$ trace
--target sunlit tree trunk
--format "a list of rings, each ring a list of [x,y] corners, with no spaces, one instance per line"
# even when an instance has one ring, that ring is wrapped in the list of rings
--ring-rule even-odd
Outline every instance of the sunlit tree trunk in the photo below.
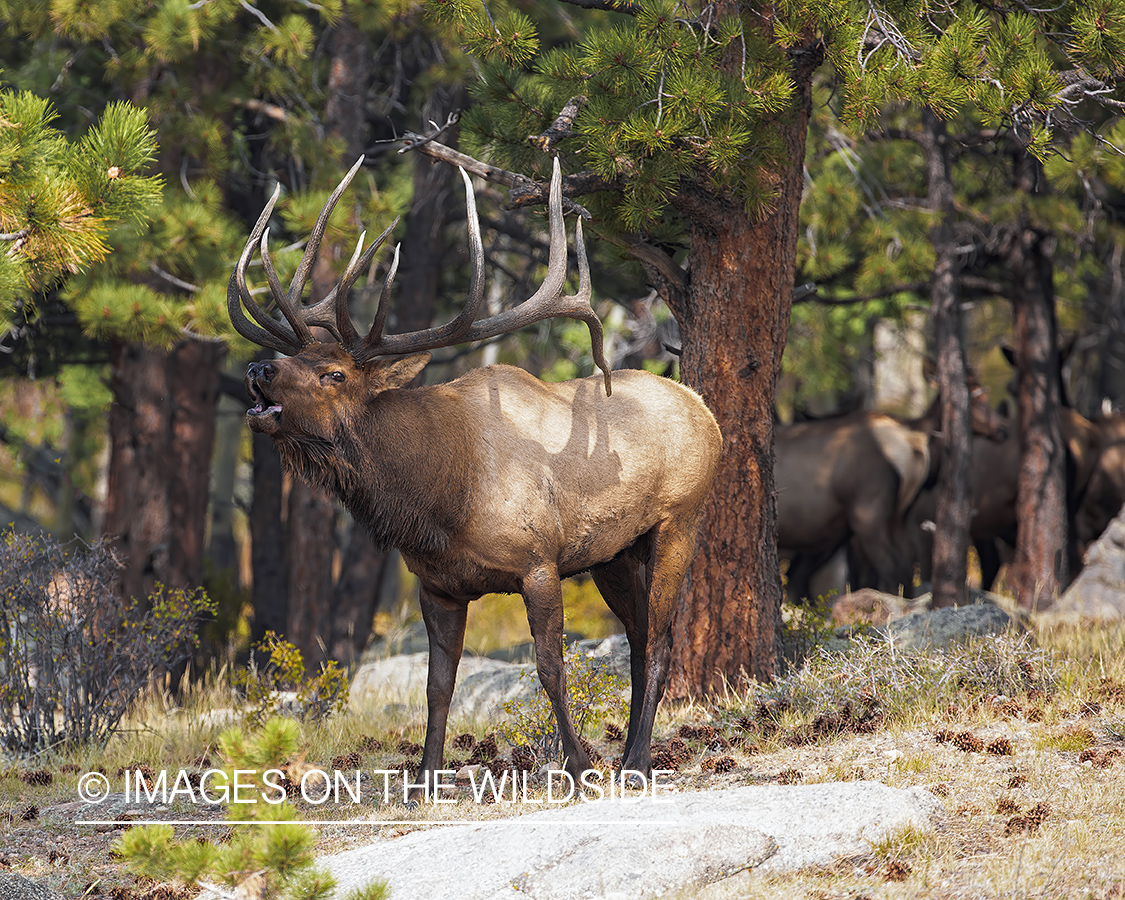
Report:
[[[697,550],[674,629],[672,670],[669,692],[672,696],[704,696],[745,675],[762,681],[777,674],[781,589],[776,538],[776,501],[773,474],[773,402],[791,313],[805,145],[811,108],[811,75],[821,59],[820,45],[810,37],[808,50],[793,51],[796,94],[793,107],[776,122],[789,153],[778,174],[776,206],[753,220],[743,208],[694,185],[682,188],[674,203],[691,221],[689,280],[684,294],[668,298],[683,335],[682,381],[699,392],[715,415],[723,434],[724,452],[700,531]]]

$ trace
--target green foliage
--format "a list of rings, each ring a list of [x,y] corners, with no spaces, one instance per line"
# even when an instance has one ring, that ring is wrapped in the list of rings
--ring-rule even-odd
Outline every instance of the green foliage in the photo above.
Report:
[[[279,691],[295,691],[300,718],[318,722],[332,714],[341,712],[347,707],[349,692],[348,676],[334,659],[322,664],[316,676],[307,674],[304,660],[300,650],[271,631],[254,648],[269,655],[268,660],[260,670],[253,656],[248,667],[235,673],[234,684],[245,692],[247,717],[253,721],[261,721],[276,710]]]
[[[315,866],[316,831],[300,822],[281,785],[287,766],[299,755],[300,729],[294,721],[273,717],[251,733],[233,728],[221,734],[218,744],[227,784],[233,784],[235,769],[246,789],[228,794],[229,819],[241,823],[233,826],[230,840],[222,844],[194,840],[176,841],[171,826],[153,825],[128,830],[114,847],[133,873],[162,881],[176,881],[206,889],[242,890],[257,896],[280,897],[290,900],[318,900],[332,896],[336,881]],[[359,900],[382,900],[388,895],[385,883],[376,882],[350,895]]]
[[[135,226],[145,221],[161,195],[161,179],[143,174],[155,158],[155,141],[145,113],[125,103],[108,104],[99,122],[80,139],[70,143],[55,126],[58,115],[49,102],[26,91],[1,90],[0,95],[0,229],[6,249],[4,266],[0,267],[0,328],[16,319],[18,304],[31,304],[35,296],[49,289],[59,280],[104,258],[109,251],[109,232],[118,221]]]
[[[568,709],[579,736],[587,739],[608,716],[624,717],[626,709],[623,693],[627,688],[627,683],[598,665],[596,661],[575,647],[570,647],[564,657]],[[541,686],[532,701],[507,701],[502,706],[509,719],[499,727],[500,735],[514,746],[527,747],[540,762],[561,761],[561,739],[552,706]],[[529,671],[520,676],[535,679],[534,675]]]

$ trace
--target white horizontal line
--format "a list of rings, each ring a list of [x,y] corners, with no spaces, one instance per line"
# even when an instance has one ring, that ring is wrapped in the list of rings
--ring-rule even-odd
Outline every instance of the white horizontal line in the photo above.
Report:
[[[480,820],[383,820],[371,821],[350,819],[342,820],[195,820],[188,819],[178,820],[161,819],[153,820],[75,820],[74,825],[142,826],[147,825],[197,825],[224,826],[243,825],[264,826],[292,824],[318,826],[330,825],[375,826],[484,825],[523,825],[529,827],[545,825],[572,826],[580,825],[619,826],[653,825],[668,826],[684,825],[684,822],[657,820],[566,820],[526,821],[514,819]]]

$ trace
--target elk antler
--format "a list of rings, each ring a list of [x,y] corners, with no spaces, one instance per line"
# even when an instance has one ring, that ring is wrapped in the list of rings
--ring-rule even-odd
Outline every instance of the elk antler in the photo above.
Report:
[[[325,328],[352,354],[359,366],[376,356],[405,354],[491,338],[549,318],[563,316],[585,322],[590,330],[594,360],[603,373],[607,396],[611,391],[610,369],[604,357],[602,324],[590,305],[591,287],[581,221],[576,224],[576,248],[579,276],[578,292],[567,297],[562,293],[567,273],[567,245],[562,211],[561,173],[557,157],[554,161],[548,208],[549,230],[549,269],[540,288],[529,298],[510,309],[482,320],[476,320],[484,295],[483,263],[484,257],[474,193],[469,176],[460,169],[465,184],[471,267],[471,280],[465,307],[457,317],[447,324],[405,334],[383,335],[383,330],[390,304],[390,291],[400,258],[398,247],[383,286],[374,323],[365,338],[356,331],[348,313],[348,296],[355,279],[367,266],[398,220],[383,232],[371,247],[363,249],[365,233],[361,234],[353,255],[338,285],[319,302],[305,307],[300,296],[315,260],[329,215],[362,163],[362,156],[335,189],[318,217],[288,292],[283,290],[267,251],[268,231],[266,227],[281,187],[274,193],[254,227],[231,278],[227,294],[229,316],[238,333],[257,344],[289,355],[316,341],[311,332],[313,325]],[[271,294],[290,327],[272,318],[254,301],[245,281],[246,267],[258,243]],[[242,305],[250,312],[253,322],[244,315]]]

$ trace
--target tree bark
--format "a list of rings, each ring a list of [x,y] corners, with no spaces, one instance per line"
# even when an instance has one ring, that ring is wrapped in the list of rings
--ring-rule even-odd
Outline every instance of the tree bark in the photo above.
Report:
[[[335,588],[328,656],[349,667],[356,664],[370,637],[375,614],[378,607],[383,576],[390,554],[375,547],[365,529],[353,523],[349,540],[341,561],[341,572]]]
[[[336,509],[334,499],[323,490],[294,477],[289,487],[285,549],[287,593],[288,598],[286,636],[302,653],[307,668],[313,672],[327,657],[328,644],[331,637],[333,610],[333,564],[336,551]]]
[[[202,583],[209,473],[214,433],[214,416],[218,395],[218,367],[223,354],[215,344],[187,340],[168,353],[134,344],[116,344],[111,351],[113,402],[109,415],[110,459],[104,534],[115,538],[125,564],[120,581],[126,596],[146,598],[158,581],[173,588],[193,588]]]
[[[172,390],[169,457],[170,467],[169,496],[170,520],[174,534],[169,533],[169,584],[186,587],[202,584],[204,577],[204,560],[211,462],[215,439],[217,405],[219,397],[219,374],[225,354],[225,346],[217,342],[193,341],[182,342],[169,355],[169,380]]]
[[[259,643],[270,630],[280,636],[288,632],[288,598],[283,495],[283,478],[279,454],[273,441],[269,436],[254,431],[252,435],[253,478],[253,497],[250,514],[253,619],[251,629],[252,643]]]
[[[791,310],[805,147],[811,104],[811,75],[822,56],[820,44],[810,39],[809,49],[793,52],[796,104],[777,124],[788,150],[778,173],[776,209],[754,222],[741,205],[715,195],[698,183],[684,185],[673,203],[691,220],[690,280],[685,293],[667,298],[684,336],[680,370],[684,383],[698,391],[718,420],[724,439],[724,452],[700,530],[697,549],[673,632],[673,657],[668,691],[672,697],[705,696],[745,677],[766,681],[778,672],[781,588],[776,538],[776,502],[773,475],[773,405]]]
[[[167,420],[166,407],[169,394],[164,354],[137,344],[117,343],[111,350],[111,385],[114,397],[109,416],[110,455],[104,533],[115,539],[124,566],[120,576],[124,596],[143,599],[152,591],[155,581],[164,579],[168,571]]]
[[[935,218],[930,233],[936,259],[931,291],[931,311],[936,347],[937,377],[941,408],[939,448],[940,454],[932,564],[932,595],[935,608],[962,605],[966,602],[967,562],[971,508],[971,426],[966,358],[964,349],[956,245],[953,232],[954,196],[948,140],[945,124],[927,108],[923,109],[922,145],[925,153],[930,207]]]
[[[1017,603],[1031,610],[1044,609],[1056,601],[1060,587],[1068,582],[1067,540],[1066,453],[1059,420],[1061,391],[1053,285],[1053,267],[1044,236],[1025,225],[1018,230],[1009,249],[1009,263],[1015,283],[1014,302],[1020,424],[1021,462],[1018,480],[1016,553],[1011,569]]]

